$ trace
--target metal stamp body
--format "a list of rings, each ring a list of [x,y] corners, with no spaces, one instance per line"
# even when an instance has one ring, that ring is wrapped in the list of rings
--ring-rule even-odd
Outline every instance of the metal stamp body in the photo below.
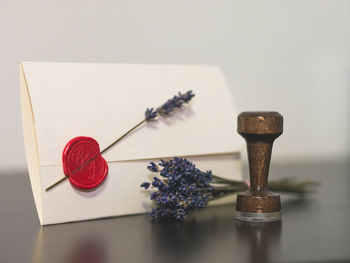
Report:
[[[237,129],[239,134],[246,139],[247,146],[250,176],[250,186],[248,190],[237,195],[236,211],[235,218],[242,221],[256,222],[277,221],[281,220],[281,207],[280,196],[269,191],[267,184],[269,168],[273,143],[275,139],[281,135],[283,131],[283,117],[277,112],[242,112],[238,117],[238,122]]]

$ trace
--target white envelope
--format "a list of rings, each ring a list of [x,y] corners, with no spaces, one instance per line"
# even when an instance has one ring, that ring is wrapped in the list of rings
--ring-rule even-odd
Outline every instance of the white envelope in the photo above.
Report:
[[[41,225],[149,212],[151,204],[148,197],[140,187],[141,183],[150,179],[147,168],[148,162],[176,156],[187,157],[203,170],[212,170],[214,174],[229,178],[238,179],[242,177],[240,154],[244,143],[236,131],[236,114],[230,93],[221,70],[216,66],[121,64],[22,62],[20,80],[22,115],[26,155],[31,184],[39,218]],[[62,165],[62,151],[68,141],[76,136],[87,136],[95,138],[102,149],[108,145],[144,118],[145,109],[151,107],[156,108],[180,91],[185,92],[191,89],[196,94],[189,105],[169,118],[159,117],[157,121],[146,123],[130,134],[103,155],[109,166],[108,176],[104,183],[94,191],[86,192],[78,190],[67,180],[46,193],[46,188],[64,176]]]

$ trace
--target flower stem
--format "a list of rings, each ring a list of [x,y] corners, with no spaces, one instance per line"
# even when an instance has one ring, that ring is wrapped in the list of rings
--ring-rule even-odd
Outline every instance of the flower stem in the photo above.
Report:
[[[226,184],[233,185],[244,185],[242,184],[246,185],[247,184],[243,181],[235,180],[228,179],[214,175],[212,175],[212,183]]]
[[[148,120],[146,117],[145,119],[140,122],[130,129],[125,133],[109,145],[100,152],[101,155],[108,150],[117,143],[125,137],[134,130]]]
[[[45,191],[48,191],[54,187],[62,182],[68,178],[68,176],[64,176],[66,177],[63,177],[59,180],[57,181],[53,184],[46,188]]]

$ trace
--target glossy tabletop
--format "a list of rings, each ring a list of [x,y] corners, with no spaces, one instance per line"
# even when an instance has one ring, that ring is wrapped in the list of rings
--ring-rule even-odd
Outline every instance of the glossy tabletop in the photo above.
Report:
[[[271,164],[270,179],[291,176],[316,179],[321,182],[319,192],[302,198],[294,195],[282,195],[282,222],[262,223],[244,223],[234,220],[234,205],[211,207],[193,213],[183,222],[166,221],[154,223],[148,215],[140,215],[47,226],[41,228],[37,217],[28,176],[25,171],[11,171],[0,175],[0,262],[86,262],[225,262],[350,262],[350,165],[346,162],[326,162]]]

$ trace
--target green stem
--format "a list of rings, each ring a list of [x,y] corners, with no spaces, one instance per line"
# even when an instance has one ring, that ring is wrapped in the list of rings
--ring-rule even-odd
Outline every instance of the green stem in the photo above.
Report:
[[[221,177],[214,175],[212,175],[213,181],[211,182],[216,183],[225,183],[234,185],[235,184],[239,184],[239,185],[243,183],[245,184],[245,182],[237,180],[233,180]]]
[[[141,125],[149,119],[146,118],[140,122],[130,129],[120,137],[113,142],[105,148],[100,152],[101,155],[108,150],[117,143],[125,137],[130,133]]]

